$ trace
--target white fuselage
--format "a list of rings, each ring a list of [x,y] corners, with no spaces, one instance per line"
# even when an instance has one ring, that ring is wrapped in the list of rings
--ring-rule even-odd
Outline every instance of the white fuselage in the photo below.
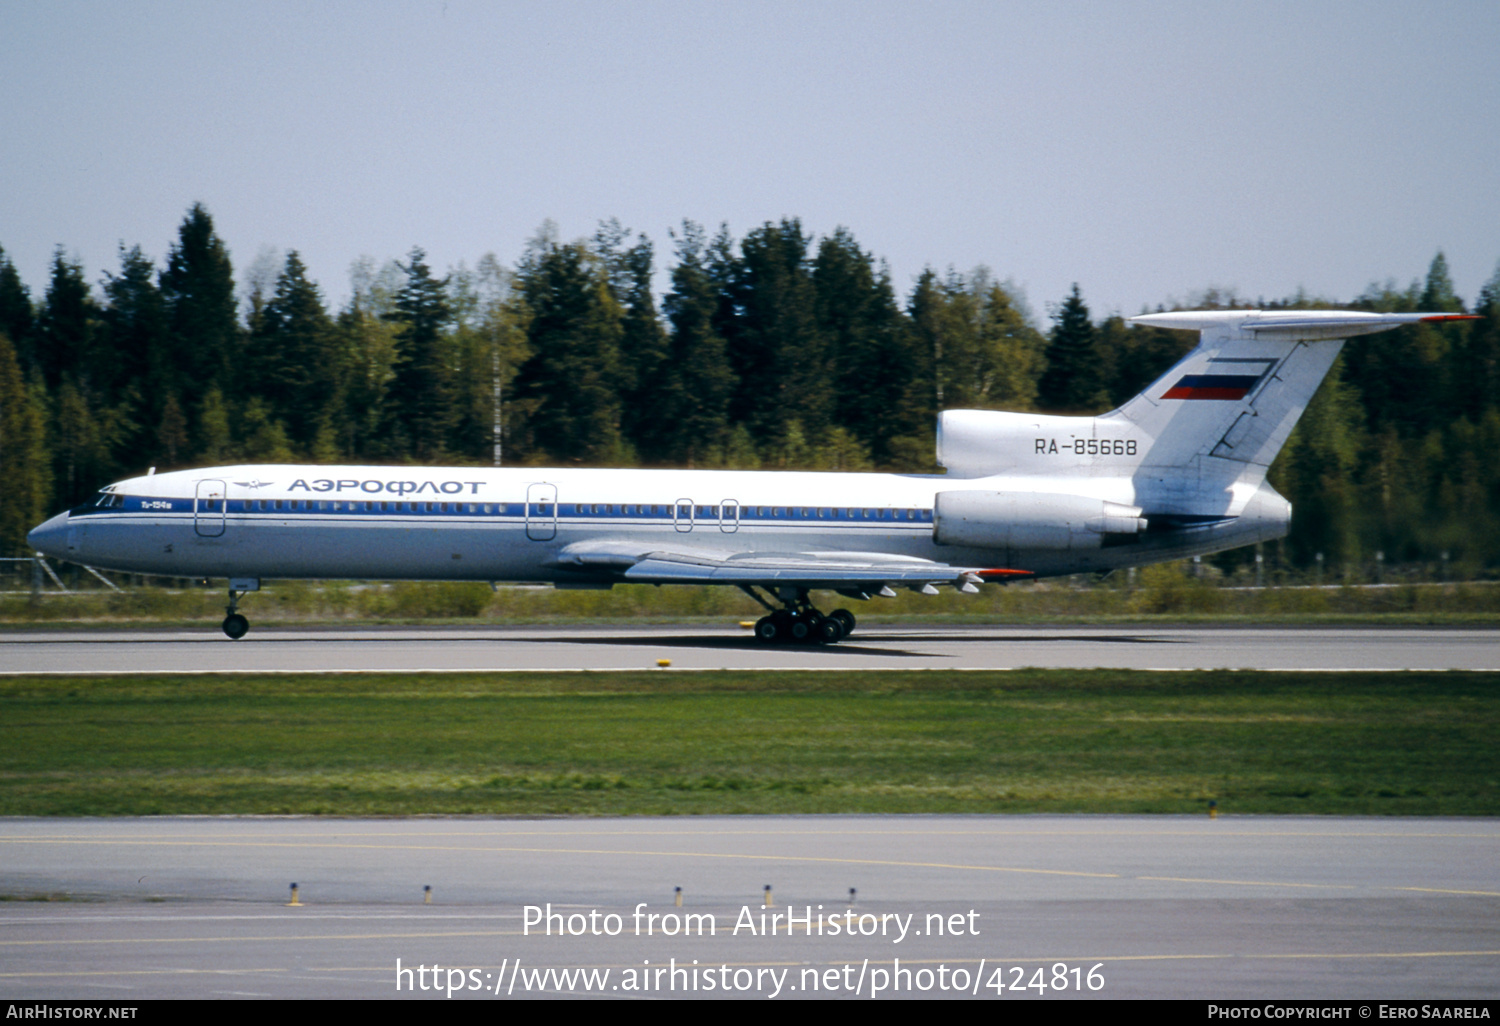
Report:
[[[1084,545],[1030,550],[965,548],[939,544],[934,537],[935,497],[941,492],[968,490],[1031,495],[1059,483],[997,477],[958,479],[942,475],[566,469],[515,469],[252,465],[177,472],[134,478],[109,487],[97,502],[62,515],[33,531],[32,543],[52,556],[119,571],[186,577],[319,578],[601,582],[608,576],[555,565],[560,551],[599,540],[648,552],[659,549],[714,558],[735,554],[873,554],[901,559],[1013,567],[1042,575],[1104,570],[1234,547],[1285,533],[1280,497],[1258,516],[1253,500],[1230,522],[1109,547]],[[1134,498],[1130,478],[1101,478],[1091,482],[1068,481],[1069,490],[1128,505]]]

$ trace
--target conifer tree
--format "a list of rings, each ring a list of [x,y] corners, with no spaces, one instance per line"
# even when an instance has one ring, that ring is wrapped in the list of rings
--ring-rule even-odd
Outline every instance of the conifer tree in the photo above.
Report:
[[[156,283],[156,270],[137,245],[128,250],[120,246],[121,269],[118,275],[106,273],[103,288],[105,303],[102,313],[104,335],[100,346],[107,355],[97,364],[103,402],[119,410],[121,428],[117,442],[120,448],[120,462],[125,468],[138,467],[156,448],[150,437],[150,426],[159,423],[170,393],[166,368],[170,347],[165,305]]]
[[[10,339],[23,374],[27,374],[34,365],[32,349],[35,314],[29,291],[21,279],[12,262],[0,247],[0,334],[4,334]]]
[[[1038,384],[1038,401],[1043,409],[1061,411],[1084,412],[1109,403],[1099,373],[1099,359],[1096,350],[1096,332],[1076,282],[1069,296],[1054,313],[1054,323],[1046,353],[1047,368]]]
[[[172,343],[163,367],[163,386],[196,407],[209,388],[218,386],[232,393],[247,376],[242,371],[232,265],[227,248],[216,233],[211,216],[201,203],[193,205],[179,228],[178,239],[171,248],[159,284],[167,310]]]
[[[0,330],[0,480],[5,484],[0,490],[0,557],[23,557],[31,554],[25,542],[27,532],[41,522],[50,513],[50,460],[46,447],[45,414],[24,381],[15,349],[4,332]]]
[[[910,335],[895,298],[887,271],[875,267],[873,257],[859,248],[851,232],[842,227],[820,242],[812,269],[818,329],[827,347],[833,394],[832,424],[851,433],[877,461],[888,460],[888,439],[910,430],[904,402],[913,372]],[[830,445],[840,449],[839,461],[846,464],[858,461],[841,441]]]
[[[524,263],[518,273],[519,288],[526,307],[526,335],[531,355],[518,374],[517,387],[530,412],[527,430],[532,454],[547,453],[559,461],[605,464],[630,459],[624,451],[620,425],[619,352],[622,312],[612,293],[605,267],[586,243],[548,244]]]
[[[737,325],[730,341],[730,361],[736,377],[737,392],[732,405],[732,415],[746,423],[762,445],[781,438],[795,419],[810,436],[820,435],[829,423],[832,407],[826,345],[817,325],[816,296],[807,255],[810,240],[797,219],[784,219],[778,224],[768,223],[750,232],[741,243],[730,286]]]
[[[310,450],[321,428],[327,425],[340,392],[340,366],[334,343],[334,328],[316,284],[309,280],[299,254],[293,249],[287,255],[272,296],[265,303],[250,336],[250,349],[256,369],[255,382],[260,394],[269,406],[271,419],[285,424],[291,445]]]
[[[60,247],[54,254],[51,278],[38,323],[37,363],[47,388],[54,393],[65,379],[87,387],[91,380],[94,366],[92,347],[98,324],[98,313],[80,262],[66,260]]]
[[[1454,292],[1454,288],[1445,255],[1440,250],[1431,262],[1419,303],[1421,310],[1425,312],[1462,312],[1463,304]]]
[[[724,339],[714,329],[714,317],[720,297],[709,267],[710,256],[702,227],[685,220],[680,233],[675,235],[677,262],[671,273],[672,289],[663,303],[671,328],[669,354],[654,379],[657,399],[639,422],[644,454],[650,460],[675,462],[689,466],[701,464],[709,454],[729,447],[728,402],[734,385]]]
[[[618,372],[622,400],[621,425],[626,438],[639,449],[652,443],[647,439],[655,430],[653,423],[660,415],[656,408],[656,397],[665,375],[669,373],[667,335],[656,307],[653,279],[654,246],[644,234],[638,235],[634,244],[625,245],[630,233],[615,218],[601,224],[595,236],[594,249],[603,261],[609,277],[611,293],[622,310],[620,357]]]
[[[398,327],[396,360],[390,394],[393,411],[400,420],[390,428],[395,452],[425,461],[440,460],[447,450],[448,434],[453,424],[452,380],[448,365],[444,333],[452,317],[446,293],[447,279],[433,277],[422,249],[414,247],[403,269],[407,280],[394,299],[394,310],[385,316]]]

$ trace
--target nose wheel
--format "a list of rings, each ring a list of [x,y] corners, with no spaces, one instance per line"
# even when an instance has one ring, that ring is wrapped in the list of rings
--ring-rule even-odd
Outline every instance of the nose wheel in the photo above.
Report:
[[[229,603],[226,609],[226,616],[221,625],[223,631],[231,640],[237,640],[243,637],[249,630],[249,623],[247,618],[237,612],[237,604],[243,593],[232,588],[228,591]]]

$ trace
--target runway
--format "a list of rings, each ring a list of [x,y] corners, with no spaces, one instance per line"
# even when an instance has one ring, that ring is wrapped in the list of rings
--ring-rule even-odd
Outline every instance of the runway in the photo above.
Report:
[[[1385,670],[1500,670],[1500,630],[1396,628],[1287,628],[904,626],[862,625],[852,638],[833,646],[764,646],[733,622],[714,627],[640,626],[424,628],[257,629],[241,641],[229,642],[213,624],[192,630],[31,631],[0,633],[0,673],[480,671],[638,670],[656,667],[663,658],[679,669],[723,669],[964,670],[1039,667],[1144,669]]]
[[[0,890],[5,897],[69,899],[0,901],[0,995],[8,999],[211,997],[447,997],[508,998],[566,993],[616,996],[951,997],[1002,999],[1125,997],[1385,1000],[1491,998],[1500,992],[1500,822],[1492,820],[1301,818],[805,816],[536,821],[251,819],[13,820],[0,823]],[[682,973],[637,990],[648,966]],[[547,970],[584,970],[593,976],[546,976]],[[760,915],[796,915],[763,928]],[[426,975],[397,976],[397,961]],[[302,905],[287,907],[293,880]]]

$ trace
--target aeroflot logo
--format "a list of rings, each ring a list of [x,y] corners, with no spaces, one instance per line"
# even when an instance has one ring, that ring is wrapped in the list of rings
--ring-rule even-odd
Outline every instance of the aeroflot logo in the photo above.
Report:
[[[401,495],[418,494],[429,491],[435,494],[462,494],[466,485],[471,495],[477,495],[482,481],[455,481],[433,482],[364,480],[346,479],[316,479],[310,482],[299,478],[289,486],[288,491],[330,492],[357,491],[371,494],[386,493]]]

